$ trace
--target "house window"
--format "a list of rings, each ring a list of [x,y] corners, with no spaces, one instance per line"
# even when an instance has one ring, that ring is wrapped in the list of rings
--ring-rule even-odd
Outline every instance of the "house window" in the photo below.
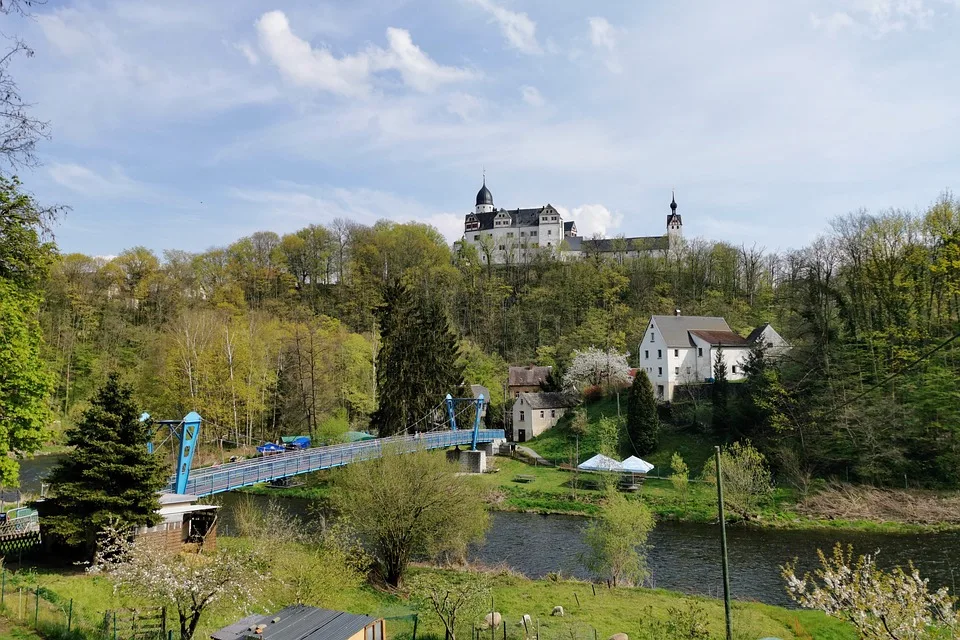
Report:
[[[663,374],[663,369],[662,367],[658,367],[658,376],[662,376]]]
[[[475,234],[473,238],[475,242],[476,241],[479,241],[480,237],[480,234]]]
[[[541,410],[540,413],[540,418],[544,418],[545,416],[545,412]]]
[[[649,350],[645,350],[645,356],[644,354],[645,359],[649,359]]]
[[[516,392],[515,393],[515,398],[519,398],[520,392],[518,391]]]
[[[650,337],[650,341],[652,344],[655,340],[655,337],[653,333],[651,332]]]
[[[679,350],[677,349],[674,350],[674,355],[675,357],[679,357]]]
[[[688,374],[688,376],[691,372],[691,367],[687,366],[686,369],[686,374]]]
[[[499,250],[501,250],[501,251],[505,250],[505,245],[501,244],[500,246],[499,244]]]
[[[552,230],[548,230],[548,235],[552,235]]]
[[[701,357],[703,356],[703,350],[702,348],[698,348],[698,356]]]
[[[538,235],[538,232],[536,231],[531,231],[530,234],[531,237],[534,237]]]
[[[679,375],[680,371],[680,367],[675,367],[675,375]]]
[[[525,237],[526,236],[526,232],[522,231],[521,230],[520,235],[521,237]]]
[[[508,238],[512,238],[514,237],[514,233],[512,232],[507,232],[506,237]]]
[[[519,419],[522,423],[525,419],[525,413],[524,411],[520,411],[519,415]]]
[[[551,412],[551,418],[555,418],[556,416],[556,411],[552,409]]]
[[[663,385],[658,385],[657,388],[657,393],[658,397],[662,399],[664,395],[664,389]]]
[[[731,368],[733,374],[736,374],[737,372],[737,365],[733,365]]]
[[[662,350],[659,350],[657,351],[658,355],[658,359],[662,359]]]

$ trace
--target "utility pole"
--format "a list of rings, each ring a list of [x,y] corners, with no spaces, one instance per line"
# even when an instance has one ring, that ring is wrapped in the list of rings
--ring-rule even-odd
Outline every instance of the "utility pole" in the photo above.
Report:
[[[725,621],[726,627],[726,640],[732,640],[731,605],[730,599],[729,576],[727,546],[725,527],[725,516],[723,494],[720,446],[715,446],[716,473],[721,540],[722,570],[724,598]]]

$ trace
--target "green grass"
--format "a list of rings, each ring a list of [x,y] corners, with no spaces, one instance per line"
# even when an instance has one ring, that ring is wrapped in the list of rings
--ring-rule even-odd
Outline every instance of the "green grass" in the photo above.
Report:
[[[616,632],[626,632],[633,638],[648,638],[651,623],[664,622],[694,604],[702,608],[707,618],[712,637],[723,637],[723,609],[721,601],[650,589],[596,587],[596,596],[590,583],[575,581],[529,580],[504,571],[491,571],[490,576],[494,605],[507,622],[508,640],[522,640],[523,634],[518,623],[523,614],[529,614],[539,626],[543,640],[572,640],[571,632],[578,629],[582,640],[595,637],[606,638]],[[788,640],[794,638],[822,638],[826,640],[854,640],[851,628],[816,612],[793,611],[755,603],[737,602],[734,607],[735,637],[745,639],[772,636]],[[116,594],[107,579],[78,572],[59,572],[47,571],[28,576],[27,581],[43,586],[65,601],[74,598],[75,620],[96,620],[105,610],[138,604]],[[306,604],[364,614],[388,616],[412,612],[413,608],[403,591],[387,593],[364,586],[357,588],[326,589],[314,595]],[[246,613],[227,602],[214,608],[206,614],[195,637],[200,640],[216,629],[234,622]],[[268,596],[253,607],[254,611],[273,612],[288,604],[283,598],[280,586],[288,577],[274,572],[262,591]],[[443,637],[442,625],[428,610],[420,614],[418,637]],[[388,638],[409,637],[412,620],[388,621]],[[298,554],[308,553],[306,549],[294,544],[276,544],[275,554],[288,554],[295,561]],[[0,637],[32,640],[37,636],[25,631],[0,626]],[[474,620],[467,619],[457,637],[468,638]],[[549,615],[555,605],[564,606],[566,617],[558,618]],[[221,538],[221,544],[228,546],[247,544],[241,539]],[[435,573],[445,570],[420,567],[411,572]],[[495,639],[502,640],[504,632],[499,628]]]

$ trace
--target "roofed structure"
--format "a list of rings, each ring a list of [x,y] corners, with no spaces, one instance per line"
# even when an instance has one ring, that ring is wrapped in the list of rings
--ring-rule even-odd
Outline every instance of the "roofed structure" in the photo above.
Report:
[[[669,315],[658,315],[652,317],[660,331],[668,347],[688,347],[693,345],[689,335],[691,331],[718,332],[733,333],[726,320],[720,317]]]
[[[530,387],[539,386],[551,373],[553,367],[547,366],[530,366],[510,366],[508,373],[508,386],[513,387]]]
[[[561,392],[526,392],[519,395],[531,409],[546,409],[569,408],[573,407],[577,405],[576,399],[565,393]]]
[[[215,640],[245,640],[252,637],[261,640],[348,640],[375,623],[381,622],[380,634],[370,635],[378,640],[383,640],[382,619],[302,605],[292,605],[274,614],[251,615],[210,635]]]
[[[706,341],[712,346],[731,347],[747,346],[751,344],[749,341],[733,331],[712,331],[692,330],[689,333]]]

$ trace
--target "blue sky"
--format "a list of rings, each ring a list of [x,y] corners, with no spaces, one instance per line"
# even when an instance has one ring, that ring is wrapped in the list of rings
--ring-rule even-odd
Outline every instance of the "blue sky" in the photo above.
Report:
[[[496,205],[510,208],[551,204],[568,210],[583,234],[661,235],[674,186],[688,235],[782,249],[803,245],[825,229],[830,217],[861,208],[925,208],[942,190],[958,188],[960,149],[960,0],[792,0],[575,2],[558,0],[309,1],[50,0],[29,20],[7,15],[5,32],[22,36],[37,52],[13,68],[24,96],[52,126],[53,139],[41,145],[42,166],[21,176],[41,201],[73,207],[56,232],[61,249],[108,256],[130,246],[202,250],[263,229],[281,233],[344,216],[368,224],[380,218],[430,222],[452,240],[459,236],[485,167]]]

